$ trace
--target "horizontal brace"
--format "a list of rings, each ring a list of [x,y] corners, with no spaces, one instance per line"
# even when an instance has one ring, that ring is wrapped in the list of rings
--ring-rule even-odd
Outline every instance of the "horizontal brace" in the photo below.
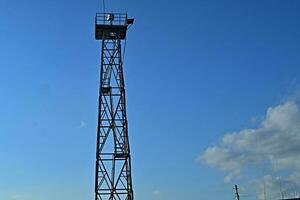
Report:
[[[124,128],[122,127],[126,128],[123,126],[101,126],[100,124],[100,127],[105,128],[113,128],[111,127],[120,128]]]

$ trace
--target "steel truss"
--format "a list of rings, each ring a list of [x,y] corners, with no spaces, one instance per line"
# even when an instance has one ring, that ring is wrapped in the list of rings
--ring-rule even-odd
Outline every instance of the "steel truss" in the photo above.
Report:
[[[99,97],[98,123],[97,134],[96,167],[95,194],[95,200],[133,200],[133,196],[131,172],[131,160],[128,136],[128,130],[126,110],[125,88],[124,83],[123,70],[122,53],[121,48],[122,40],[117,37],[116,38],[102,39],[102,46],[101,67]]]

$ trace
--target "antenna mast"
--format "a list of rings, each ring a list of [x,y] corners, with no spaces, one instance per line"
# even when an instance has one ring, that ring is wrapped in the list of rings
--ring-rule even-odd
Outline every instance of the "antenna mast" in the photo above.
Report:
[[[280,176],[279,178],[279,182],[280,190],[281,198],[284,199],[284,194],[282,190],[282,184]]]
[[[239,196],[238,186],[236,184],[235,186],[234,190],[235,188],[236,199],[239,200],[240,200],[240,194]]]
[[[105,8],[106,3],[105,5],[105,0],[102,0],[103,10],[103,12],[104,14],[106,9]]]
[[[266,189],[266,184],[264,179],[264,200],[267,200]]]

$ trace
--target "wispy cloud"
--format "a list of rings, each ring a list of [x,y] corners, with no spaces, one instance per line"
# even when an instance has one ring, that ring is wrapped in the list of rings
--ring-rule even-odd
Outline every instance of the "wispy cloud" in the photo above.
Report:
[[[159,190],[153,190],[152,193],[153,195],[157,196],[161,195],[161,191]]]
[[[87,125],[86,121],[82,120],[80,122],[80,126],[78,127],[83,128],[87,126]]]
[[[253,129],[246,129],[231,133],[225,134],[219,144],[209,147],[200,155],[198,159],[207,165],[228,173],[227,174],[224,179],[225,182],[229,182],[238,177],[242,176],[245,169],[257,166],[267,166],[268,170],[273,173],[285,172],[285,174],[289,174],[285,179],[281,179],[287,184],[291,184],[298,189],[300,189],[299,185],[295,184],[300,181],[300,113],[299,104],[294,101],[290,100],[275,107],[272,107],[268,109],[264,118],[260,123],[258,127]],[[277,177],[266,176],[262,179],[268,182],[269,186],[273,188],[278,185]]]
[[[20,195],[16,194],[14,195],[13,195],[9,198],[12,200],[20,200],[24,198]]]

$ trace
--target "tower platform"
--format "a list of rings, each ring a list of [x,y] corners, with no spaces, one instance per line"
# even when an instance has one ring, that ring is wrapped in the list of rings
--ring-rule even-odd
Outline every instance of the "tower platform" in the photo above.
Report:
[[[127,14],[119,13],[96,13],[95,22],[95,36],[96,40],[113,39],[120,39],[122,40],[126,38],[127,29],[130,24],[133,24],[133,19],[128,19],[128,18]]]

